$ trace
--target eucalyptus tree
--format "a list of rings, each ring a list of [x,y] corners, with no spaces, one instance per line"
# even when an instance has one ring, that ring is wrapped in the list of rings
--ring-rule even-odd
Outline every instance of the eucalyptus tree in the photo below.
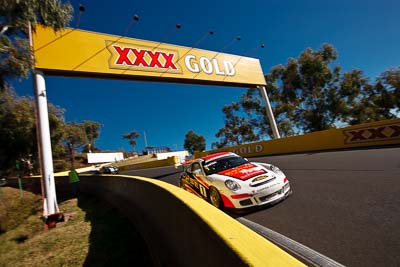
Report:
[[[194,151],[201,151],[205,150],[206,145],[206,141],[204,137],[204,136],[196,134],[193,130],[190,130],[185,134],[184,147],[190,154],[192,154],[194,153]]]
[[[259,125],[256,119],[251,119],[251,114],[248,114],[248,119],[234,113],[242,110],[242,106],[239,104],[244,104],[244,98],[246,98],[246,94],[242,99],[242,103],[233,102],[229,105],[225,105],[222,110],[225,116],[224,121],[225,125],[214,135],[221,140],[213,143],[212,146],[214,148],[221,148],[221,147],[237,145],[248,142],[258,141],[261,137],[253,130]],[[255,104],[252,108],[257,108]]]
[[[72,6],[68,3],[64,4],[57,0],[0,0],[0,90],[4,90],[9,83],[9,79],[14,79],[27,78],[33,66],[33,59],[31,56],[32,52],[29,44],[28,35],[28,24],[31,24],[34,28],[37,23],[52,27],[56,31],[66,27],[72,18],[73,12]]]
[[[137,143],[136,140],[136,139],[140,137],[140,134],[135,130],[134,130],[130,132],[122,135],[122,138],[125,139],[129,140],[129,144],[132,146],[133,150],[134,151],[135,151],[135,147]]]
[[[372,83],[361,70],[354,69],[343,73],[339,65],[335,65],[338,55],[336,50],[331,44],[324,44],[318,51],[308,48],[301,53],[298,58],[290,58],[285,65],[278,65],[271,68],[270,72],[265,75],[266,87],[279,130],[282,136],[286,136],[329,129],[338,125],[351,125],[366,122],[399,117],[400,89],[400,68],[392,68],[383,73]],[[222,110],[225,124],[215,135],[221,140],[213,144],[214,148],[251,142],[270,137],[272,133],[265,112],[262,99],[257,89],[251,88],[241,97],[240,101],[224,106]]]
[[[0,164],[3,170],[10,168],[15,160],[28,155],[33,155],[33,159],[37,153],[36,142],[33,101],[31,99],[17,97],[10,84],[11,80],[27,78],[29,75],[34,63],[28,37],[29,29],[29,25],[35,26],[38,23],[51,27],[56,31],[66,27],[72,18],[73,10],[72,6],[68,3],[63,4],[57,0],[0,0],[0,95],[1,99],[0,116],[1,131],[0,144],[1,155]],[[63,119],[61,115],[63,111],[56,107],[49,105],[49,119],[52,137],[53,153],[62,153],[63,148],[58,144],[63,134],[55,129],[59,128],[63,123]]]
[[[100,123],[92,121],[86,120],[84,120],[81,124],[81,125],[84,130],[86,134],[88,144],[84,145],[83,152],[93,152],[101,150],[95,146],[95,141],[100,135],[100,130],[104,125]]]
[[[37,156],[36,125],[34,111],[34,102],[32,98],[19,96],[10,88],[4,90],[0,95],[0,169],[5,171],[13,167],[16,160],[29,159],[35,167],[38,167],[36,162]],[[65,153],[64,147],[61,143],[64,137],[64,110],[49,103],[49,123],[51,131],[51,140],[53,151],[53,155],[56,159],[62,157]]]
[[[81,124],[75,123],[67,123],[64,127],[64,134],[65,132],[64,141],[65,145],[67,148],[69,152],[69,156],[72,168],[73,167],[74,167],[75,156],[75,152],[79,149],[84,147],[87,143],[88,141],[86,133],[84,129]]]

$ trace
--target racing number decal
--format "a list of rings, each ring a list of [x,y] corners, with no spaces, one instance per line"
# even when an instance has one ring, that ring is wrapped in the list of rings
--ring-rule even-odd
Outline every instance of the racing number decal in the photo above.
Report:
[[[206,199],[207,197],[207,191],[206,187],[205,187],[199,183],[198,182],[200,192],[202,196],[203,195]]]
[[[194,178],[190,175],[185,175],[184,180],[187,186],[188,186],[193,190],[192,193],[194,193],[199,196],[205,198],[207,198],[207,187],[202,184],[195,178]]]

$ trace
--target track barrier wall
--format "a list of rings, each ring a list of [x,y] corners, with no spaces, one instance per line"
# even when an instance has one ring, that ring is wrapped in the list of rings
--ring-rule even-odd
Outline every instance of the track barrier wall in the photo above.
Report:
[[[111,203],[134,224],[141,234],[147,245],[155,266],[306,266],[276,246],[223,212],[215,208],[203,200],[180,188],[164,182],[148,178],[118,175],[81,175],[81,189],[83,193],[93,194]],[[70,189],[67,176],[55,178],[57,193]],[[25,186],[35,187],[40,193],[40,178],[27,178],[23,180]]]
[[[122,166],[119,167],[120,170],[123,171],[141,169],[153,168],[160,167],[169,166],[174,165],[178,163],[178,158],[175,156],[165,159],[161,160],[156,160],[152,161],[144,162]]]
[[[202,152],[195,152],[195,158],[221,151],[228,151],[233,152],[245,157],[253,157],[304,152],[353,148],[366,147],[372,147],[390,145],[400,145],[400,119],[394,119],[392,120],[386,120],[368,123],[342,128],[315,132],[302,135],[264,141],[249,144],[241,145]]]

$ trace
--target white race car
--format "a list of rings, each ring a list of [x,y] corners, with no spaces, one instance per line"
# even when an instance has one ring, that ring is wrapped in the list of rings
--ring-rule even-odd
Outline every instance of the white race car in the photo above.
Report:
[[[206,200],[218,208],[225,208],[240,209],[258,206],[275,203],[287,197],[292,193],[289,182],[285,174],[277,167],[270,164],[264,163],[251,162],[231,152],[220,152],[183,163],[187,166],[179,181],[179,185],[186,190]]]

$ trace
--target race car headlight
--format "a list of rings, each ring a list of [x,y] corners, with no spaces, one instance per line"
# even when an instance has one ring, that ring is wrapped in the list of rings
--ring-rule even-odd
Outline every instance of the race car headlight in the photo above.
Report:
[[[274,172],[277,173],[282,173],[280,169],[276,166],[272,165],[270,165],[269,169]]]
[[[227,187],[228,188],[233,191],[236,191],[240,189],[242,187],[236,182],[231,180],[227,180],[226,179],[225,184]]]

